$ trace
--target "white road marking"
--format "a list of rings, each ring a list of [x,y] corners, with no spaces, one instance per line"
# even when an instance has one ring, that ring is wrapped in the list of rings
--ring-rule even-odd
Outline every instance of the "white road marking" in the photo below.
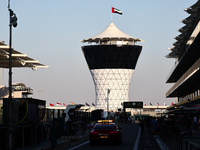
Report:
[[[157,138],[156,140],[158,144],[161,149],[162,150],[167,150],[165,148],[159,139]]]
[[[69,149],[69,150],[73,150],[79,147],[88,143],[90,142],[88,141],[85,142],[74,147]]]
[[[135,144],[133,150],[138,150],[139,140],[140,138],[141,128],[139,127],[138,135],[137,136]]]

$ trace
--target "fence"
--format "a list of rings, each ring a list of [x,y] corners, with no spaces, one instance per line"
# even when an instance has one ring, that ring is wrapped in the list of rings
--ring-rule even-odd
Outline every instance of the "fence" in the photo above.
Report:
[[[160,135],[161,133],[161,138],[165,145],[171,150],[200,150],[200,140],[199,136],[194,137],[190,136],[182,136],[179,134],[180,132],[178,128],[172,126],[169,128],[162,127],[161,131]]]
[[[47,134],[49,126],[49,124],[41,123],[42,124],[32,125],[22,125],[14,126],[14,148],[17,149],[21,150],[22,149],[26,149],[40,147],[48,146],[50,144],[48,139],[47,138]],[[78,138],[84,134],[89,134],[90,130],[91,129],[86,129],[86,126],[82,125],[84,124],[80,122],[74,122],[76,123],[66,124],[66,131],[63,137],[58,139],[58,142],[65,141],[69,140],[73,135],[73,139],[77,139]],[[2,144],[0,144],[0,149],[7,149],[7,138],[8,128],[6,127],[0,127],[0,134],[1,132],[0,139]]]
[[[169,150],[183,150],[182,138],[179,136],[175,134],[173,133],[175,132],[171,132],[174,130],[168,129],[167,129],[163,127],[161,130],[161,134],[160,132],[161,138],[162,140],[167,147],[171,149]]]

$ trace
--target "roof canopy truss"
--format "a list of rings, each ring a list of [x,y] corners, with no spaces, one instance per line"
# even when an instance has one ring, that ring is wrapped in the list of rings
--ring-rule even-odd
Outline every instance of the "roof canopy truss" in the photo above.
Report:
[[[12,49],[12,67],[24,67],[33,68],[31,69],[36,70],[38,68],[48,68],[48,66],[44,65],[40,63],[38,63],[40,62],[29,57],[26,56],[28,55],[19,52],[16,50]],[[9,46],[0,41],[0,68],[9,68]]]

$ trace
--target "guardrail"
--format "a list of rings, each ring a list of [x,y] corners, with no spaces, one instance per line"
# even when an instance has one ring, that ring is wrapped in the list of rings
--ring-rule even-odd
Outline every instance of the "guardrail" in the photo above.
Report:
[[[176,135],[177,130],[175,128],[175,131],[172,125],[171,128],[165,129],[167,128],[162,127],[160,135],[161,135],[161,138],[165,145],[171,150],[200,150],[200,143],[199,145],[200,140],[198,136],[196,137],[190,137],[192,136],[188,137],[186,135],[186,137],[178,135]]]
[[[162,141],[163,141],[168,148],[170,148],[170,150],[183,150],[182,138],[181,137],[174,134],[168,130],[164,128],[162,128],[161,131],[161,133],[160,133]]]
[[[47,139],[47,134],[50,124],[45,122],[41,122],[40,124],[32,125],[20,125],[14,126],[14,143],[15,149],[20,150],[27,149],[31,149],[41,147],[46,147],[50,145],[49,139]],[[88,128],[86,123],[82,123],[81,121],[77,121],[79,122],[66,123],[65,134],[61,137],[58,139],[58,143],[61,142],[67,141],[68,140],[77,141],[82,139],[85,135],[89,135],[91,128]],[[0,145],[0,149],[6,149],[7,145],[7,138],[8,128],[6,127],[0,127],[0,133],[1,133],[0,137],[3,137],[4,137],[4,141],[3,146],[1,143]],[[115,119],[115,123],[119,125],[123,125],[125,123],[125,119],[124,118],[122,119]],[[0,138],[0,139],[1,141],[2,139]],[[1,134],[3,133],[4,135]]]
[[[32,125],[20,125],[14,126],[14,143],[15,149],[22,150],[20,149],[25,149],[43,147],[50,145],[49,139],[47,139],[47,135],[48,129],[50,124],[40,123],[42,124]],[[58,142],[70,140],[68,139],[78,139],[81,135],[85,134],[89,134],[90,130],[91,129],[86,129],[86,126],[82,125],[84,124],[80,122],[70,123],[73,127],[73,129],[69,126],[69,123],[66,124],[66,131],[64,135],[60,138],[59,137]],[[5,134],[0,136],[1,137],[0,140],[1,140],[2,144],[0,144],[0,149],[6,149],[7,145],[7,136],[8,128],[6,127],[0,127],[0,130],[1,134]],[[73,134],[68,134],[71,132],[73,132]],[[5,137],[2,140],[1,138]]]

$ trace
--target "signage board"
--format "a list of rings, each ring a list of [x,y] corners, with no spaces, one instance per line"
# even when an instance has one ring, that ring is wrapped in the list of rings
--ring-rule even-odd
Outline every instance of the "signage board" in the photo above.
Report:
[[[143,108],[143,102],[141,101],[134,101],[130,102],[124,102],[123,104],[125,109],[126,108]]]

